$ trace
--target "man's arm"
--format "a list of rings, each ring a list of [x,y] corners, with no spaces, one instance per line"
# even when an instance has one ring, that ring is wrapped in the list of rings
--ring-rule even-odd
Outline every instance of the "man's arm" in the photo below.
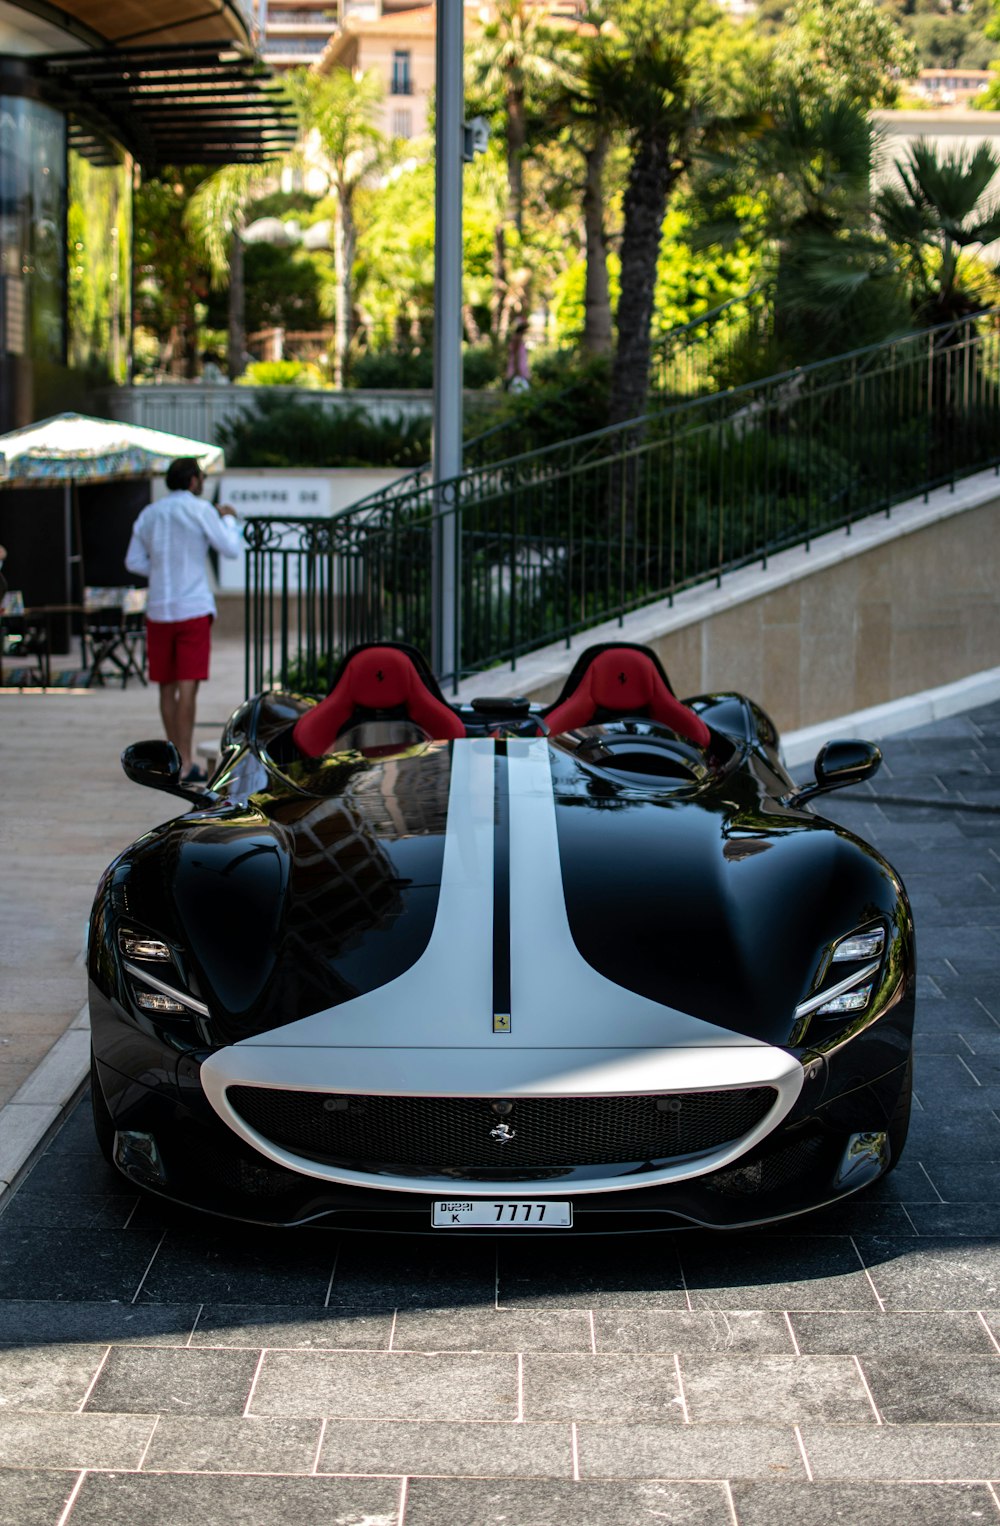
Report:
[[[148,576],[151,565],[149,553],[141,537],[141,514],[134,523],[130,540],[125,559],[125,566],[128,571],[138,576]]]
[[[227,503],[216,508],[203,499],[204,509],[202,519],[204,530],[211,546],[221,555],[231,559],[238,557],[243,547],[243,539],[242,530],[233,507]]]

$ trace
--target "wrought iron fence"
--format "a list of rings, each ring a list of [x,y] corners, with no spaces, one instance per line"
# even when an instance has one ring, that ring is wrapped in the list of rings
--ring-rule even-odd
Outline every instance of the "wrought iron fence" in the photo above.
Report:
[[[431,570],[434,539],[449,516],[454,522],[457,671],[440,676],[455,685],[463,675],[515,659],[531,650],[689,587],[814,537],[984,467],[1000,465],[1000,309],[647,416],[539,451],[487,464],[445,483],[418,482],[410,491],[327,520],[248,520],[247,691],[278,681],[321,689],[328,655],[365,639],[405,639],[427,648],[431,631]]]
[[[651,349],[650,396],[671,399],[694,398],[726,390],[741,380],[761,374],[756,368],[766,362],[773,330],[773,294],[769,285],[763,283],[655,339]]]

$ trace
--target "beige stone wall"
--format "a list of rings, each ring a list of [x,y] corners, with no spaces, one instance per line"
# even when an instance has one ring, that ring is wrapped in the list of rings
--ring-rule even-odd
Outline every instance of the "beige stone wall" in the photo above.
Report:
[[[653,640],[678,692],[695,693],[720,688],[741,690],[762,702],[783,732],[920,691],[1000,664],[1000,495],[996,501],[943,520]]]

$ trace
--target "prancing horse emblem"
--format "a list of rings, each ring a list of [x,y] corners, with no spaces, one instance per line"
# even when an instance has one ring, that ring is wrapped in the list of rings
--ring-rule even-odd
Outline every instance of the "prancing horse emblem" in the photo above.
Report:
[[[509,1127],[506,1122],[501,1122],[490,1131],[490,1137],[501,1145],[505,1145],[514,1139],[516,1131]]]

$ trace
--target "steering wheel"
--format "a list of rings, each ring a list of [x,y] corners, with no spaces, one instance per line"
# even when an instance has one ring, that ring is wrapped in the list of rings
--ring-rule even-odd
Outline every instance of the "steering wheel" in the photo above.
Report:
[[[507,721],[489,731],[490,739],[501,740],[550,735],[550,730],[543,718],[538,715],[528,715]]]
[[[693,761],[701,761],[697,749],[667,725],[651,721],[648,717],[622,715],[605,724],[620,728],[607,733],[584,737],[577,746],[576,755],[584,761],[606,761],[618,751],[659,746]],[[627,730],[629,726],[643,728],[639,733]]]

